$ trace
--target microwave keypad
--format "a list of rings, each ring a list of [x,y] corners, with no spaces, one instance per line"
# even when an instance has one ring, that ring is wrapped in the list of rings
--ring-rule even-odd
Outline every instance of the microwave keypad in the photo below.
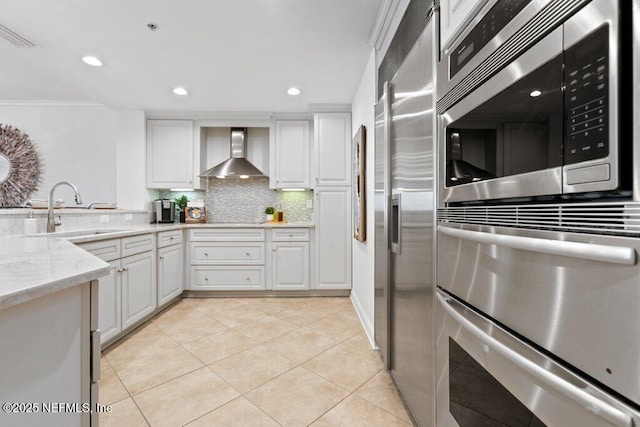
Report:
[[[565,51],[565,89],[566,133],[564,155],[564,164],[571,164],[606,157],[609,153],[609,123],[608,88],[608,26],[604,25],[574,46]]]

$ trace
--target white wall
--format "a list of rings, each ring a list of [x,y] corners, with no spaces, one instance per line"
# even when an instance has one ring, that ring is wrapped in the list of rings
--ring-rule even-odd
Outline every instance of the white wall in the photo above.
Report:
[[[374,148],[374,131],[375,79],[376,73],[375,52],[373,48],[352,104],[352,136],[356,133],[360,125],[364,125],[366,129],[366,231],[367,238],[364,243],[353,239],[352,247],[353,277],[352,299],[370,341],[374,343],[374,220]]]
[[[116,139],[115,143],[117,160],[117,199],[118,207],[125,209],[151,209],[151,200],[157,198],[157,192],[146,188],[146,119],[144,111],[117,111],[116,116]]]
[[[25,102],[2,102],[0,106],[0,123],[9,124],[28,134],[39,152],[41,164],[41,182],[37,191],[29,197],[47,199],[49,191],[54,184],[60,181],[69,181],[78,187],[85,205],[95,202],[116,202],[116,147],[115,143],[116,125],[116,113],[111,109],[100,104],[80,103]],[[67,206],[75,206],[72,189],[66,187],[59,187],[53,197],[65,199]]]

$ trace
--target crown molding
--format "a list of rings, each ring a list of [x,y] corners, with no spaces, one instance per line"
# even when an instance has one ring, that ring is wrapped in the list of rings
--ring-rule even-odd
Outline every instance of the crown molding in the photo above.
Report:
[[[391,27],[391,25],[398,10],[401,0],[384,0],[380,8],[375,22],[369,37],[369,45],[378,50],[381,48],[388,33]]]
[[[112,108],[103,104],[92,101],[74,101],[70,100],[68,101],[46,100],[0,100],[0,106],[34,107],[41,107],[45,106],[50,107],[95,107]]]
[[[309,113],[311,114],[323,112],[352,112],[352,104],[309,104]]]

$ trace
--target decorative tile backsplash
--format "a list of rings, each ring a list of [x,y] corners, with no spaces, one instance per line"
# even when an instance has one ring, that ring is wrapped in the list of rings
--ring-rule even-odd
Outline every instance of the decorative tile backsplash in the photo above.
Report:
[[[265,221],[264,209],[269,206],[278,207],[284,212],[285,222],[311,222],[313,218],[313,208],[307,208],[307,200],[313,200],[313,191],[295,192],[286,192],[276,191],[269,188],[269,181],[265,179],[224,179],[210,178],[208,184],[208,190],[204,192],[176,192],[164,191],[160,192],[160,197],[172,200],[184,194],[191,200],[203,199],[207,210],[208,218],[207,223],[261,223]]]

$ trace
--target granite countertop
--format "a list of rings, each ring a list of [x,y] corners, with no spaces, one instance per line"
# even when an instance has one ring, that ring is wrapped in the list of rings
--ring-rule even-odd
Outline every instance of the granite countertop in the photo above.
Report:
[[[21,236],[0,237],[0,309],[6,308],[33,299],[84,283],[105,275],[109,273],[109,265],[105,262],[74,245],[65,239],[43,235]]]

